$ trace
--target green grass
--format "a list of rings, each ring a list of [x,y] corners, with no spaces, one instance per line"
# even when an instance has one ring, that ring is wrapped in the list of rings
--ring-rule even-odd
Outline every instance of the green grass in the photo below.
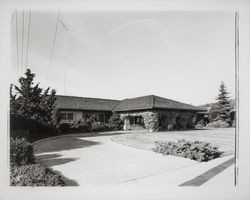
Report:
[[[189,141],[199,141],[208,142],[212,145],[218,147],[219,150],[224,152],[222,156],[233,154],[235,146],[235,128],[222,128],[218,129],[207,129],[197,130],[179,131],[159,132],[149,133],[145,131],[139,132],[134,132],[130,134],[115,136],[111,138],[115,142],[129,146],[142,149],[151,150],[154,146],[154,142],[159,140],[166,141],[177,141],[180,139],[185,139]]]

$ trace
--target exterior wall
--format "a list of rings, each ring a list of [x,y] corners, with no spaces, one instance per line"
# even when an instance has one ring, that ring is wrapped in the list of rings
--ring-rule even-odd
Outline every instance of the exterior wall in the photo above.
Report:
[[[159,116],[160,128],[163,129],[168,129],[169,125],[171,125],[174,127],[172,128],[180,129],[193,128],[195,124],[196,118],[196,112],[194,111],[173,111],[167,110],[165,111],[159,111]]]
[[[72,123],[76,121],[78,121],[85,118],[93,117],[98,121],[107,122],[111,116],[112,114],[112,112],[106,111],[84,111],[64,110],[59,110],[59,115],[65,113],[66,115],[70,113],[74,114],[73,115],[73,119],[62,119],[61,118],[60,123]]]
[[[81,119],[82,119],[82,112],[80,111],[59,111],[59,113],[63,113],[68,114],[69,113],[73,113],[73,119],[72,120],[66,119],[67,120],[61,119],[60,123],[74,123],[72,122],[77,121]]]
[[[124,130],[133,130],[133,126],[129,123],[129,117],[132,116],[142,116],[144,121],[144,125],[140,128],[145,128],[149,131],[151,132],[159,130],[169,130],[170,128],[171,127],[175,129],[181,129],[194,128],[195,123],[196,119],[196,115],[197,115],[195,111],[191,111],[171,110],[147,110],[145,111],[121,112],[120,113],[121,118],[124,119]]]

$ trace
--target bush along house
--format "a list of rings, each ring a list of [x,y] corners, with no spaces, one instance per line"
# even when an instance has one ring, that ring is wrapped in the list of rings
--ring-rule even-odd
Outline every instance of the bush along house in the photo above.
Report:
[[[98,121],[107,123],[113,112],[118,113],[120,117],[124,122],[123,130],[131,130],[146,129],[151,132],[160,130],[185,129],[194,128],[198,111],[199,112],[207,110],[204,108],[191,105],[168,99],[153,95],[139,97],[121,100],[117,100],[93,98],[62,96],[58,95],[56,102],[56,109],[59,114],[60,122],[63,123],[71,123],[85,118],[94,117]]]

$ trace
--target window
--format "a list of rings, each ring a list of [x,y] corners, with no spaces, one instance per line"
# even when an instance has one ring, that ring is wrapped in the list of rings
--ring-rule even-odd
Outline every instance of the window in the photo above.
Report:
[[[60,113],[60,119],[63,120],[73,120],[73,113]]]
[[[89,113],[87,113],[83,112],[82,114],[82,118],[85,118],[86,119],[90,117]]]
[[[100,122],[104,122],[104,114],[99,114],[99,120]]]
[[[140,116],[131,116],[130,119],[130,124],[133,125],[137,125],[135,124],[142,125],[144,124],[143,118]]]
[[[110,114],[105,114],[105,123],[107,123],[110,118]]]
[[[70,120],[73,120],[73,113],[68,113],[67,116],[68,114],[68,118],[66,119]]]
[[[62,120],[66,120],[66,113],[60,113],[60,119]]]

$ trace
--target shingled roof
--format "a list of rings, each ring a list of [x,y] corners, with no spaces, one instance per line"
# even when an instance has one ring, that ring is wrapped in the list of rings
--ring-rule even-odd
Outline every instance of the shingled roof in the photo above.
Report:
[[[170,109],[187,110],[204,111],[205,109],[201,107],[191,105],[172,100],[153,95],[148,95],[150,96],[146,96],[128,99],[123,100],[115,107],[113,111],[129,111],[133,110],[152,109],[156,108],[161,109]]]
[[[105,111],[125,111],[142,110],[158,108],[159,109],[171,109],[186,110],[203,111],[207,110],[203,107],[200,107],[187,104],[172,100],[153,95],[144,96],[135,98],[120,100],[105,99],[95,98],[77,97],[73,96],[67,96],[57,95],[56,105],[56,109],[79,110]]]
[[[105,99],[95,98],[78,97],[72,96],[65,96],[57,95],[56,98],[57,98],[56,103],[56,109],[65,109],[80,110],[84,110],[103,111],[111,111],[118,105],[120,101],[118,100]]]

